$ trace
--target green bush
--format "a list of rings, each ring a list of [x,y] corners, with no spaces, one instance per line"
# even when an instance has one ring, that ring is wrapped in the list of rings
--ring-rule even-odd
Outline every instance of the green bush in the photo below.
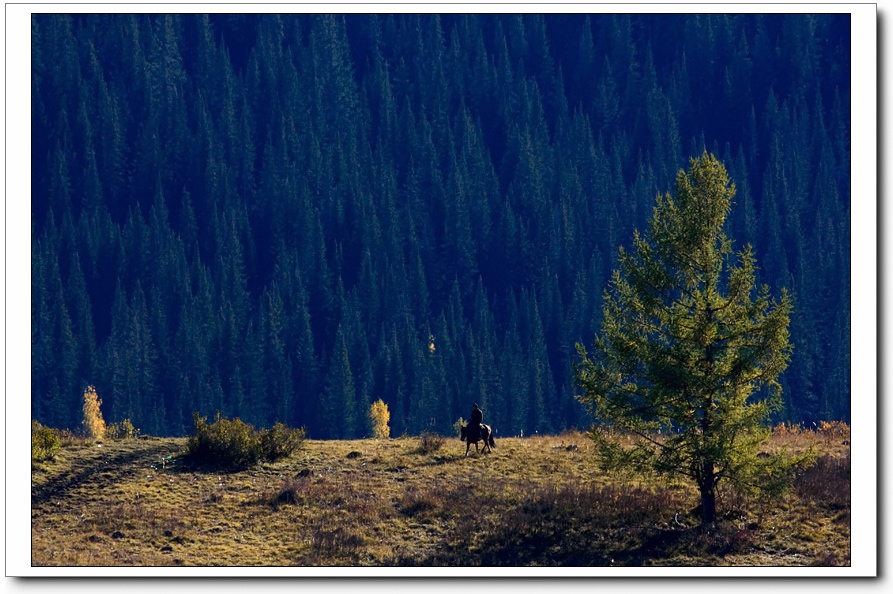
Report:
[[[31,460],[39,462],[53,459],[55,454],[61,448],[61,439],[59,433],[54,429],[41,425],[37,420],[32,420],[31,429]]]
[[[189,437],[187,444],[187,457],[199,463],[222,466],[243,468],[251,466],[261,461],[274,461],[288,456],[302,445],[305,433],[303,429],[293,429],[279,423],[269,430],[259,430],[237,418],[231,420],[223,418],[218,412],[213,423],[208,424],[205,417],[201,417],[196,412],[193,416],[195,427],[195,434]]]
[[[261,445],[264,458],[270,461],[275,461],[289,456],[302,445],[306,434],[304,428],[291,428],[281,423],[277,423],[270,429],[264,432],[261,436]]]
[[[114,423],[106,427],[106,437],[114,440],[135,439],[139,437],[140,431],[139,429],[134,427],[130,419],[125,419],[119,423]]]
[[[223,418],[218,412],[213,423],[208,425],[205,417],[200,417],[197,412],[193,415],[195,434],[187,441],[187,456],[197,462],[224,466],[247,467],[257,463],[263,456],[259,437],[256,430],[250,425],[243,422],[238,418],[232,420]]]

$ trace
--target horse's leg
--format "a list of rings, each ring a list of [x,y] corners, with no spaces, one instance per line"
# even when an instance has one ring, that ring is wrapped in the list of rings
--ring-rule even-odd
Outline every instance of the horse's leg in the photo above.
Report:
[[[465,456],[466,458],[469,452],[471,442],[467,440],[466,445],[466,449]]]

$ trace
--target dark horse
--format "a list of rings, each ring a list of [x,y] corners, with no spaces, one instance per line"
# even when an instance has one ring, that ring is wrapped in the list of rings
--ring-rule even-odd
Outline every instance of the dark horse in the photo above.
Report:
[[[496,446],[492,430],[488,425],[481,423],[478,435],[473,435],[473,432],[466,426],[461,426],[461,435],[460,440],[467,442],[465,457],[469,451],[470,446],[473,442],[478,452],[478,442],[483,441],[483,452],[492,452],[492,448]]]

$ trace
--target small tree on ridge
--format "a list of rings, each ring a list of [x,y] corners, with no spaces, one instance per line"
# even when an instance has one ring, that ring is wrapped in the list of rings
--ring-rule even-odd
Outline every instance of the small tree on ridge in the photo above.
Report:
[[[370,406],[369,413],[369,418],[374,437],[378,439],[386,439],[389,437],[390,429],[389,425],[390,415],[387,405],[381,398]]]
[[[106,432],[106,426],[100,408],[102,402],[99,398],[94,386],[90,385],[85,390],[83,400],[83,427],[87,436],[91,438],[100,440],[104,439]]]

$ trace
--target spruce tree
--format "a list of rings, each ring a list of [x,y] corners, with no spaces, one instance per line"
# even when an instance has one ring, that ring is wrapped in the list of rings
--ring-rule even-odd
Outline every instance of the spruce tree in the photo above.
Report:
[[[791,357],[788,327],[792,306],[785,289],[778,300],[771,298],[769,287],[755,288],[755,259],[749,246],[735,255],[724,229],[735,189],[721,163],[706,152],[677,175],[675,196],[659,196],[645,237],[636,233],[632,253],[620,248],[619,264],[604,298],[604,319],[591,357],[582,345],[576,346],[582,359],[576,366],[576,380],[584,392],[579,398],[591,407],[601,425],[592,431],[604,467],[683,476],[695,482],[701,494],[701,523],[712,523],[716,517],[716,487],[723,480],[736,486],[764,490],[782,487],[792,458],[757,456],[760,445],[769,433],[766,423],[780,396],[778,379]],[[634,447],[623,447],[614,437],[622,433],[634,436]]]
[[[319,398],[318,429],[320,437],[324,439],[346,439],[351,437],[354,428],[356,401],[356,388],[349,358],[347,339],[344,326],[340,323],[336,335],[336,343],[333,350],[323,392]]]

